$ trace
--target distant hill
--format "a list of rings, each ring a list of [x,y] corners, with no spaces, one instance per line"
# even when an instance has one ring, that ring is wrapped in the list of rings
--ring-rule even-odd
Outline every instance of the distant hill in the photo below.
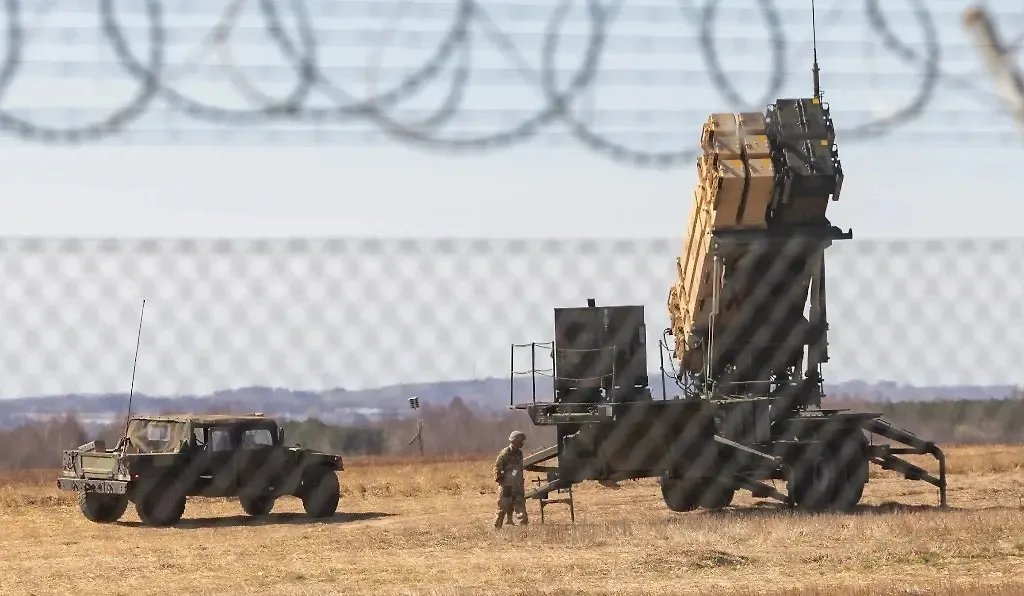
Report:
[[[919,386],[903,385],[891,382],[878,382],[872,383],[854,380],[831,385],[826,382],[826,391],[829,396],[840,397],[855,397],[874,402],[897,402],[965,399],[999,399],[1016,395],[1019,390],[1015,385],[959,385],[937,386]]]
[[[320,392],[269,387],[244,387],[219,391],[206,395],[152,396],[137,393],[133,399],[133,413],[180,412],[222,410],[240,412],[262,412],[271,415],[300,419],[314,416],[326,422],[338,424],[358,424],[362,421],[401,417],[411,414],[407,398],[418,395],[422,404],[445,405],[456,395],[469,405],[495,410],[509,408],[510,384],[507,378],[486,378],[432,383],[396,385],[351,391],[340,388]],[[0,427],[9,427],[75,411],[84,424],[103,424],[126,412],[127,394],[71,394],[42,396],[0,400]],[[1016,394],[1015,386],[952,386],[918,387],[885,382],[848,381],[825,386],[828,394],[835,397],[853,397],[875,402],[929,401],[934,400],[1003,398]],[[516,404],[532,400],[533,388],[530,378],[516,379],[514,390]],[[537,401],[550,400],[550,383],[537,379]],[[651,376],[652,391],[657,399],[661,397],[661,375],[655,371]],[[671,379],[665,379],[669,398],[678,392]]]

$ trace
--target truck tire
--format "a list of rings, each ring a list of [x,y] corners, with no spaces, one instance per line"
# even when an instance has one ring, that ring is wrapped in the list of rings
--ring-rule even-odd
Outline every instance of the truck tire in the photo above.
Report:
[[[700,505],[702,494],[701,487],[693,482],[677,478],[666,478],[661,479],[661,490],[664,502],[671,511],[678,512],[685,512],[697,509]]]
[[[166,492],[152,491],[135,502],[135,509],[143,525],[160,527],[174,525],[182,518],[186,505],[186,497],[182,495],[173,495]]]
[[[332,469],[327,468],[313,472],[313,477],[306,481],[302,496],[303,507],[306,513],[312,517],[317,518],[329,517],[335,513],[340,499],[340,486],[337,473]]]
[[[248,515],[256,517],[264,516],[270,513],[275,504],[275,499],[270,496],[259,496],[257,497],[240,497],[240,503],[242,508]]]
[[[111,523],[120,519],[127,509],[128,499],[126,495],[113,495],[86,491],[82,491],[77,494],[78,506],[84,517],[90,521],[97,523]]]

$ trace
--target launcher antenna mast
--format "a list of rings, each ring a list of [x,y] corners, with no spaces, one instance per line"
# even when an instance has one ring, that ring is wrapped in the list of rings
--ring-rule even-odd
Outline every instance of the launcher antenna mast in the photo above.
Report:
[[[812,71],[813,79],[813,88],[814,96],[820,103],[821,99],[820,79],[819,76],[820,71],[817,56],[816,32],[815,11],[815,5],[814,0],[811,0],[812,20],[812,41],[813,63]]]

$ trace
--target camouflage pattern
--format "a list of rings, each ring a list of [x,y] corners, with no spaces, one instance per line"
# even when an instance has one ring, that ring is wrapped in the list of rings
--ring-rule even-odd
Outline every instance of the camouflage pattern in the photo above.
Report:
[[[523,463],[524,457],[521,447],[525,439],[525,434],[519,431],[515,431],[509,435],[510,445],[502,449],[496,458],[493,469],[494,480],[497,485],[497,509],[494,521],[494,528],[501,528],[507,515],[510,523],[513,513],[520,525],[526,525],[528,521],[528,515],[525,502],[525,483]]]
[[[502,449],[499,453],[494,464],[494,481],[500,486],[504,486],[525,494],[525,482],[523,464],[524,456],[521,449],[511,445]]]
[[[526,508],[525,493],[512,490],[508,496],[504,496],[504,491],[508,490],[508,487],[499,487],[497,494],[497,510],[494,525],[495,528],[501,528],[505,522],[506,516],[508,520],[507,524],[512,525],[512,517],[514,513],[519,525],[528,525],[528,513]]]

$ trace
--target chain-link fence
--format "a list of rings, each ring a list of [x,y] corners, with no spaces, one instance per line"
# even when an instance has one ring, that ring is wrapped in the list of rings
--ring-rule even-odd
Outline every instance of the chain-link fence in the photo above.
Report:
[[[936,486],[945,501],[944,462],[923,426],[891,425],[867,415],[818,411],[866,397],[1018,397],[1020,240],[842,241],[828,249],[824,277],[800,264],[776,269],[784,249],[769,248],[770,259],[732,257],[705,267],[707,294],[672,298],[682,239],[524,240],[109,240],[5,239],[2,245],[0,466],[63,467],[67,489],[94,489],[79,504],[93,521],[114,520],[132,500],[144,522],[173,523],[189,495],[241,497],[246,512],[263,516],[280,496],[297,495],[315,518],[335,511],[339,455],[496,452],[517,428],[531,437],[524,469],[543,474],[549,484],[529,494],[512,452],[506,472],[494,470],[503,506],[587,480],[609,483],[640,477],[659,477],[666,505],[675,511],[728,506],[739,489],[811,510],[851,510],[862,496],[869,463]],[[689,167],[699,154],[696,133],[710,112],[758,111],[781,96],[808,97],[811,89],[811,5],[640,2],[320,3],[231,0],[216,4],[148,1],[130,6],[106,1],[77,12],[8,1],[2,7],[7,50],[0,62],[0,133],[25,142],[227,141],[399,143],[438,153],[484,153],[536,141],[570,143],[627,165]],[[918,159],[947,159],[963,172],[996,167],[988,155],[950,158],[929,146],[936,140],[1005,144],[1017,139],[1005,101],[984,72],[977,43],[965,37],[963,3],[888,5],[871,1],[818,5],[816,50],[841,149],[861,141],[910,140]],[[1002,437],[1024,425],[1021,409],[1000,404],[972,434]],[[1000,8],[996,14],[1008,64],[1018,56],[1023,12]],[[153,181],[130,181],[120,160],[111,158],[120,193],[138,197]],[[222,193],[195,174],[180,194],[211,202]],[[331,188],[338,173],[329,165],[305,177]],[[891,160],[876,157],[879,177],[903,175]],[[919,192],[920,170],[894,194]],[[50,193],[32,180],[23,203]],[[60,458],[60,449],[93,441],[91,448]],[[495,180],[485,177],[466,197],[487,192]],[[289,172],[289,156],[279,154],[273,166]],[[708,300],[711,324],[696,323]],[[90,191],[68,176],[78,198]],[[621,202],[604,197],[612,219]],[[807,295],[823,301],[804,311]],[[390,191],[423,196],[423,188]],[[239,185],[222,172],[220,184]]]
[[[726,503],[738,485],[765,492],[755,482],[783,473],[775,457],[792,457],[765,445],[778,416],[754,402],[735,414],[708,409],[707,399],[688,406],[673,399],[687,392],[658,369],[678,367],[660,341],[668,322],[667,301],[680,240],[146,240],[74,241],[53,239],[3,241],[3,396],[52,396],[0,402],[7,420],[69,412],[123,426],[142,300],[146,299],[134,389],[145,396],[180,396],[175,402],[136,397],[134,413],[229,411],[332,420],[353,426],[420,414],[407,403],[414,395],[443,421],[486,410],[493,418],[465,418],[466,427],[507,414],[510,403],[533,404],[530,374],[511,387],[509,373],[552,368],[550,345],[510,362],[511,345],[555,340],[553,308],[622,305],[643,305],[646,334],[633,358],[645,357],[650,391],[645,408],[613,412],[599,409],[535,410],[536,433],[522,415],[487,428],[498,447],[513,427],[531,432],[531,450],[556,439],[552,422],[562,424],[557,437],[565,450],[561,472],[580,479],[672,470],[676,462],[690,462],[689,472],[744,477],[703,501],[686,491],[707,482],[672,477],[667,502],[675,508]],[[845,240],[826,250],[829,362],[822,367],[826,392],[878,380],[927,385],[1014,385],[1020,358],[1021,241],[956,240],[916,242]],[[798,492],[847,474],[850,492],[809,505],[856,503],[868,460],[917,478],[924,471],[893,462],[896,455],[858,441],[841,426],[815,430],[830,438],[813,444],[834,452],[785,477],[810,478],[790,489]],[[210,421],[175,420],[148,439],[166,450],[199,449],[191,432]],[[251,479],[267,488],[301,492],[302,476],[273,476],[302,460],[268,460]],[[918,454],[930,455],[932,445],[870,420],[871,431]],[[552,402],[552,379],[584,378],[564,363],[561,371],[539,377],[536,402]],[[602,389],[607,403],[629,393],[633,380],[620,378],[612,386],[573,384],[578,403],[586,387]],[[248,477],[234,457],[256,457],[243,450],[223,456],[236,482]],[[754,454],[714,437],[733,427],[744,445],[760,445]],[[858,454],[846,468],[824,465],[847,451]],[[200,457],[179,473],[203,476],[190,466],[214,465]],[[409,416],[399,424],[408,439],[416,428]],[[65,461],[65,466],[104,465],[87,459]],[[274,442],[278,432],[270,426],[257,434]],[[613,333],[602,347],[624,349]],[[562,338],[561,349],[587,348]],[[110,447],[124,429],[108,434]]]
[[[682,239],[597,240],[30,240],[8,239],[0,243],[4,274],[2,359],[6,368],[0,387],[3,397],[127,391],[142,299],[147,299],[135,389],[148,395],[203,394],[239,386],[265,386],[324,391],[341,387],[351,392],[395,384],[508,376],[510,344],[553,340],[552,308],[584,305],[591,296],[599,305],[634,304],[645,306],[650,363],[657,368],[661,331],[670,325],[666,304]],[[921,385],[1014,383],[1022,345],[1017,328],[1022,292],[1019,240],[878,241],[856,239],[838,242],[826,250],[830,361],[826,380],[884,380]]]

